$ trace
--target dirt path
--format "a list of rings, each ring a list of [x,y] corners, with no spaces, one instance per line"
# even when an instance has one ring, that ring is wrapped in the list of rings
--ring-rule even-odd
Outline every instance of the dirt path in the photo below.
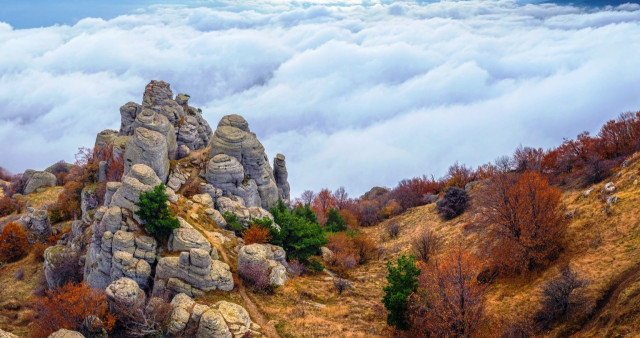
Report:
[[[263,334],[270,338],[280,338],[280,337],[272,323],[267,320],[259,310],[255,303],[250,298],[247,294],[244,286],[241,282],[237,284],[238,291],[244,302],[246,310],[249,312],[250,316],[254,322],[261,326],[261,330]],[[232,265],[226,251],[218,241],[211,233],[211,232],[204,229],[198,224],[193,225],[200,230],[208,241],[216,248],[223,261],[229,265]],[[195,204],[190,213],[195,213],[198,207]]]
[[[614,280],[611,287],[609,288],[597,302],[595,307],[587,322],[580,331],[574,335],[579,336],[587,333],[599,324],[603,324],[602,327],[607,328],[617,319],[617,316],[608,317],[605,322],[601,319],[603,314],[606,314],[616,306],[620,293],[628,287],[632,283],[640,279],[640,265],[637,265]]]

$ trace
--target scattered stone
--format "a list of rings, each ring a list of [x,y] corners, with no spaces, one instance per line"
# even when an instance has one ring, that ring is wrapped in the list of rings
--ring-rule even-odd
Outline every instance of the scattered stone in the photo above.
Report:
[[[603,193],[609,194],[615,192],[616,188],[613,183],[614,182],[609,182],[604,186],[603,191]]]
[[[84,338],[85,336],[80,333],[79,332],[65,329],[61,329],[57,331],[48,336],[48,338]]]
[[[17,223],[21,225],[25,229],[29,232],[28,238],[30,242],[40,241],[44,241],[53,234],[50,223],[47,210],[45,209],[36,209],[32,207],[26,207],[26,214],[19,219]]]
[[[585,198],[589,196],[595,189],[596,188],[592,187],[590,188],[589,188],[583,192],[583,197],[585,197]]]
[[[112,310],[118,311],[134,309],[144,305],[146,297],[144,292],[135,281],[129,278],[123,277],[111,283],[106,289],[106,296]]]
[[[606,202],[608,206],[611,206],[619,201],[619,197],[615,195],[612,195],[607,198]]]

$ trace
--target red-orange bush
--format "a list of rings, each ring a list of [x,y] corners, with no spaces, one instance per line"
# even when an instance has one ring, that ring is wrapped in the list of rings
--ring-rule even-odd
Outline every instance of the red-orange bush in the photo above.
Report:
[[[331,193],[328,189],[322,189],[315,197],[313,201],[311,206],[312,210],[316,213],[316,217],[318,221],[321,225],[324,225],[326,221],[326,215],[328,211],[336,206],[336,202]]]
[[[410,297],[409,314],[412,323],[411,332],[412,336],[429,337],[471,337],[478,333],[484,322],[484,299],[485,287],[478,282],[476,278],[481,266],[480,262],[472,255],[458,248],[454,253],[450,254],[437,268],[428,269],[425,265],[419,278],[419,291]]]
[[[491,258],[497,268],[503,272],[520,272],[547,265],[557,257],[562,247],[564,235],[567,227],[567,222],[562,211],[561,194],[557,188],[549,186],[547,180],[535,172],[527,172],[521,175],[503,174],[497,175],[486,185],[478,196],[478,224],[489,229],[489,235],[492,240],[488,249]]]
[[[341,217],[344,219],[346,224],[349,229],[355,229],[360,226],[359,225],[358,219],[356,217],[350,210],[345,209],[341,209],[339,212]]]
[[[105,330],[110,331],[115,322],[115,316],[109,311],[104,291],[92,289],[82,281],[80,284],[69,283],[52,291],[47,291],[43,297],[36,298],[34,301],[34,308],[38,314],[38,319],[32,332],[33,337],[46,337],[52,333],[60,329],[79,330],[85,318],[91,315],[95,316],[102,320]]]
[[[259,225],[253,224],[247,229],[243,233],[243,238],[246,246],[247,245],[256,243],[260,244],[267,243],[271,238],[270,234],[269,229]]]
[[[394,199],[388,201],[386,205],[380,210],[380,218],[385,219],[386,219],[390,218],[399,214],[403,211],[403,207]]]
[[[6,225],[0,235],[0,262],[10,262],[17,261],[25,255],[28,244],[26,237],[26,233],[24,231],[18,224],[11,222]]]
[[[5,197],[0,198],[0,217],[2,217],[11,214],[16,211],[19,211],[20,207],[19,203],[8,196],[3,196]]]

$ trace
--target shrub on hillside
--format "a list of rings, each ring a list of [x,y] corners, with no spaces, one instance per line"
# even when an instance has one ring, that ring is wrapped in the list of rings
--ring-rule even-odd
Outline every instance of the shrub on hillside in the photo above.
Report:
[[[223,215],[224,218],[227,224],[227,227],[232,230],[238,235],[244,230],[244,228],[240,222],[238,216],[235,214],[229,211],[225,211]]]
[[[3,217],[11,214],[14,212],[19,211],[20,207],[20,204],[15,200],[8,196],[3,196],[5,197],[0,198],[0,217]]]
[[[165,192],[166,188],[162,183],[154,187],[153,191],[144,192],[139,195],[140,201],[136,204],[140,209],[134,213],[139,216],[141,220],[145,222],[145,226],[148,232],[160,239],[165,239],[172,233],[173,229],[179,228],[180,225],[177,219],[173,217],[167,206],[168,196]]]
[[[424,263],[428,263],[431,257],[439,248],[442,243],[441,237],[436,234],[430,229],[426,229],[417,236],[412,242],[412,249],[417,258]]]
[[[25,231],[16,223],[11,222],[6,225],[0,235],[0,262],[10,262],[17,261],[25,255],[28,244]]]
[[[108,308],[105,294],[103,290],[96,290],[91,288],[83,282],[78,284],[70,283],[62,287],[46,292],[44,296],[35,299],[33,306],[38,315],[38,320],[33,322],[35,326],[33,329],[32,336],[37,337],[46,337],[59,329],[80,330],[84,321],[87,316],[95,316],[101,320],[106,330],[109,331],[113,326],[115,322],[115,316],[111,314]]]
[[[271,238],[270,232],[268,228],[261,226],[257,224],[253,224],[247,229],[243,233],[243,239],[246,245],[257,243],[258,244],[268,243]]]
[[[347,230],[346,223],[342,217],[337,209],[333,208],[329,210],[326,216],[327,220],[325,226],[325,231],[330,232],[338,232]]]
[[[253,291],[257,292],[261,291],[270,292],[272,291],[272,287],[270,283],[270,270],[268,262],[261,262],[243,261],[238,267],[238,274],[247,282],[253,287]]]
[[[562,248],[564,236],[568,223],[565,217],[560,191],[556,188],[549,185],[546,179],[536,172],[528,172],[520,175],[506,174],[496,175],[488,184],[484,186],[477,198],[479,208],[476,223],[482,227],[488,228],[489,234],[493,240],[489,245],[488,250],[494,265],[500,272],[520,272],[546,266],[558,256]]]
[[[416,267],[415,262],[415,257],[402,255],[397,261],[394,267],[391,261],[387,262],[387,268],[389,273],[387,279],[389,285],[383,288],[385,294],[382,301],[385,307],[389,312],[387,316],[387,323],[401,330],[405,330],[409,328],[409,324],[407,319],[408,299],[409,295],[417,290],[418,282],[417,278],[420,274],[421,270]]]
[[[315,212],[311,209],[309,204],[305,204],[304,206],[299,205],[299,206],[295,208],[293,214],[297,217],[303,218],[309,222],[312,223],[318,223],[318,221]]]
[[[454,218],[458,216],[463,213],[465,209],[469,206],[470,199],[467,193],[464,189],[455,186],[449,188],[445,193],[443,198],[437,202],[437,208],[438,212],[444,219],[449,220]]]
[[[395,238],[399,235],[400,229],[400,224],[392,220],[387,224],[386,229],[387,233],[390,238]]]
[[[562,268],[559,276],[553,278],[544,284],[542,292],[542,304],[541,308],[534,317],[541,329],[546,330],[553,322],[566,316],[572,312],[578,309],[587,302],[582,290],[589,283],[567,265]]]
[[[160,337],[164,336],[165,331],[171,320],[171,316],[173,309],[170,303],[163,299],[158,297],[153,297],[143,303],[136,303],[133,307],[129,304],[124,304],[113,302],[110,303],[111,311],[116,314],[117,320],[116,327],[124,332],[126,336],[133,337]]]
[[[58,262],[53,266],[52,266],[49,280],[48,282],[54,287],[61,287],[70,283],[78,283],[82,281],[83,277],[83,272],[81,267],[78,263],[81,254],[75,253],[65,259]]]

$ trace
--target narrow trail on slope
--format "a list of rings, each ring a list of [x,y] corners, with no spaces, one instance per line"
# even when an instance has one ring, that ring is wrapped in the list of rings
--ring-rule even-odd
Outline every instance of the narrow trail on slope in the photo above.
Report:
[[[238,287],[238,291],[244,302],[246,310],[249,312],[250,316],[257,324],[261,326],[263,334],[270,338],[280,338],[280,337],[272,323],[267,320],[260,311],[255,303],[250,298],[247,294],[244,286],[241,281],[237,286]],[[231,266],[231,262],[226,251],[215,237],[211,233],[211,232],[202,228],[199,223],[194,226],[199,229],[212,246],[216,248],[222,259],[225,263]],[[194,204],[189,214],[197,212],[198,207]]]
[[[599,324],[601,321],[602,316],[614,308],[617,304],[620,293],[628,287],[632,283],[640,279],[640,264],[622,274],[613,281],[611,287],[605,291],[601,298],[597,301],[596,305],[586,324],[582,328],[582,329],[574,334],[575,335],[579,336],[587,333]],[[601,322],[604,328],[609,328],[618,316],[612,316]]]

